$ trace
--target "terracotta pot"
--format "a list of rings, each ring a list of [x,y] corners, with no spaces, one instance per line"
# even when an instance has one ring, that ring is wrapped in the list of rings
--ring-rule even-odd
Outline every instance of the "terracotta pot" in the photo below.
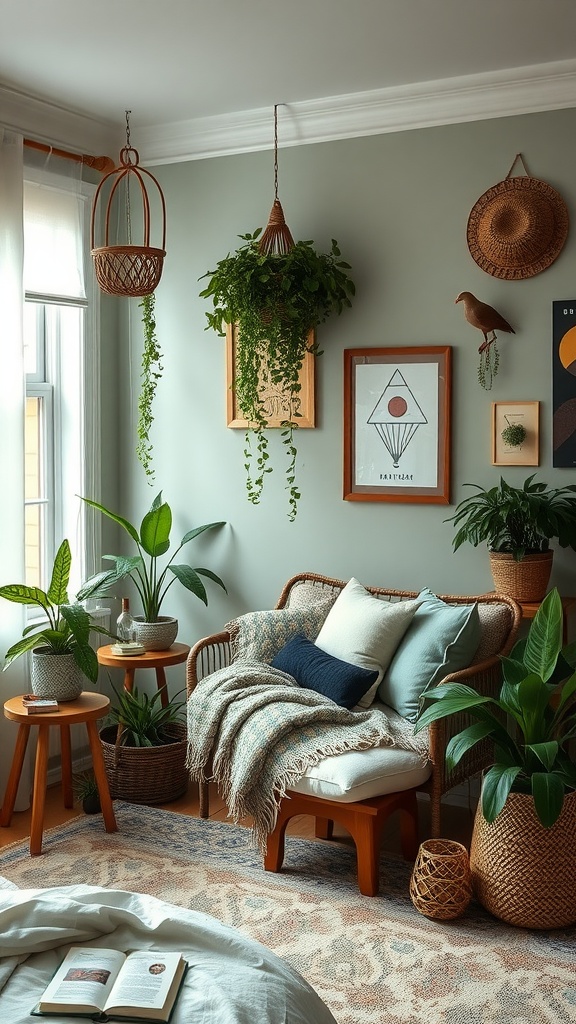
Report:
[[[542,600],[546,594],[552,569],[553,550],[525,556],[521,561],[516,562],[512,554],[497,552],[489,552],[490,558],[490,565],[496,593],[504,594],[520,602],[536,602]]]
[[[509,923],[520,927],[540,929],[565,927],[576,922],[576,790],[566,794],[561,815],[551,828],[544,829],[536,815],[531,794],[510,793],[503,809],[492,824],[486,822],[479,802],[476,814],[470,853],[470,867],[474,892],[480,903],[495,916]]]

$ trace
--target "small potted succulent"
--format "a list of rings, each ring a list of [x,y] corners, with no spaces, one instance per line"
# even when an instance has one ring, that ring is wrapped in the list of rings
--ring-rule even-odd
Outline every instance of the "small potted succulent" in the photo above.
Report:
[[[177,637],[178,623],[174,617],[160,615],[162,604],[172,584],[177,580],[190,592],[207,605],[208,599],[202,577],[209,579],[226,591],[225,583],[209,569],[174,562],[175,558],[184,546],[203,533],[225,525],[225,522],[215,522],[197,527],[187,532],[172,555],[162,568],[159,558],[169,552],[172,523],[172,511],[159,492],[138,528],[127,520],[94,501],[84,498],[86,503],[121,526],[136,545],[139,554],[132,556],[107,555],[103,558],[114,563],[112,568],[96,574],[84,583],[78,595],[81,600],[109,596],[120,581],[130,577],[141,599],[143,614],[135,617],[136,640],[148,650],[168,649]]]

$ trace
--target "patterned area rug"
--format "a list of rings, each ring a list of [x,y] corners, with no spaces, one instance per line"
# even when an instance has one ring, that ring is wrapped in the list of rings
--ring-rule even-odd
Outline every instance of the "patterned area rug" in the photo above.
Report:
[[[117,802],[115,806],[120,832],[106,835],[100,816],[78,818],[45,833],[42,857],[29,858],[27,841],[0,850],[0,874],[22,888],[81,883],[145,892],[173,903],[208,913],[259,941],[297,968],[325,1001],[340,1024],[544,1024],[571,1024],[576,1018],[576,928],[547,932],[531,932],[506,926],[472,903],[465,917],[453,922],[434,922],[417,914],[408,896],[410,865],[388,857],[383,863],[382,895],[372,898],[360,896],[355,881],[355,853],[344,845],[287,838],[284,871],[277,875],[263,872],[259,854],[251,847],[249,830],[215,821],[205,821],[163,810]]]

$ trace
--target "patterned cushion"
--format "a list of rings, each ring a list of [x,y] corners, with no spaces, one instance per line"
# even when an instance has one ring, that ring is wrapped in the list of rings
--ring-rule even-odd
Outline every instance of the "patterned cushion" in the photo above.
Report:
[[[329,609],[336,600],[340,592],[338,589],[333,591],[311,582],[301,581],[296,583],[291,587],[288,600],[286,607],[291,610],[308,608],[321,602],[326,603]]]
[[[508,635],[510,628],[510,614],[508,606],[502,604],[478,602],[478,607],[481,635],[480,643],[472,661],[477,663],[493,656],[500,651]]]
[[[232,657],[234,661],[270,662],[292,636],[301,633],[310,640],[315,640],[322,626],[330,608],[330,601],[324,601],[302,609],[294,609],[266,610],[247,613],[226,624],[225,629],[230,632]]]

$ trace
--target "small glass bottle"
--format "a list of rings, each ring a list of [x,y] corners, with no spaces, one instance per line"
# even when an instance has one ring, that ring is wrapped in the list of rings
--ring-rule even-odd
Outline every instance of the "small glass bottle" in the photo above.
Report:
[[[135,631],[135,623],[129,609],[129,598],[122,598],[122,611],[116,622],[116,633],[119,640],[124,643],[134,641],[136,636]]]

